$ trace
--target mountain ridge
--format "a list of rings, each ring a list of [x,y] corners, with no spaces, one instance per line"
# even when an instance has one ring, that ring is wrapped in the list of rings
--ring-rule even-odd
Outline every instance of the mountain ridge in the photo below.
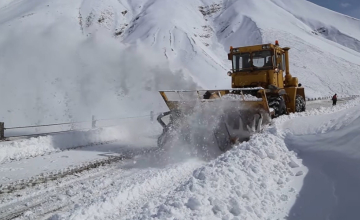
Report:
[[[158,0],[140,0],[135,2],[126,0],[88,0],[60,1],[48,0],[40,1],[10,0],[0,8],[0,53],[1,94],[15,94],[2,100],[8,105],[0,110],[1,120],[17,124],[27,120],[31,123],[44,123],[52,120],[65,121],[88,118],[93,114],[102,117],[134,114],[142,115],[149,110],[160,111],[166,109],[156,90],[163,89],[200,89],[229,88],[231,82],[226,73],[231,67],[231,62],[227,60],[228,46],[242,46],[279,41],[281,46],[290,46],[290,72],[304,84],[306,96],[310,98],[331,95],[335,93],[345,95],[358,94],[360,63],[360,21],[313,4],[304,0],[273,0],[269,1],[239,0],[186,0],[180,1]],[[84,109],[90,109],[89,114],[83,114]],[[18,117],[25,111],[27,116]],[[107,110],[100,110],[107,106]]]

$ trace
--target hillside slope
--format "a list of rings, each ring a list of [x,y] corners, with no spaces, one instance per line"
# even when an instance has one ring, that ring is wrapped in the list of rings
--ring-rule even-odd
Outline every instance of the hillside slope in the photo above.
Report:
[[[160,111],[166,109],[156,91],[160,89],[217,88],[229,88],[230,80],[225,73],[232,67],[227,58],[228,46],[240,46],[273,42],[279,39],[281,46],[290,46],[291,71],[306,88],[306,94],[309,98],[334,94],[357,94],[360,81],[360,39],[359,20],[326,9],[303,0],[277,0],[265,1],[243,0],[184,0],[180,1],[160,0],[141,0],[137,1],[117,0],[85,0],[62,1],[48,0],[40,1],[8,0],[0,4],[0,78],[0,94],[8,94],[1,99],[5,104],[0,109],[0,119],[10,125],[39,124],[57,121],[88,120],[93,114],[100,118],[127,115],[139,115],[147,113],[151,110]]]

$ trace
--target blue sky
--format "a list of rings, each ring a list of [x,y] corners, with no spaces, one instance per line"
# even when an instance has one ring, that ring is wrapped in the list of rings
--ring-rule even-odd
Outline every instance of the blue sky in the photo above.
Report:
[[[309,1],[319,5],[344,14],[360,19],[360,0],[307,0]]]

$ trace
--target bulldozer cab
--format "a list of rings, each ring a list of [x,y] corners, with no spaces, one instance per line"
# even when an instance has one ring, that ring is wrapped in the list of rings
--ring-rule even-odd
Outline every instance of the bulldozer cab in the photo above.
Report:
[[[244,47],[234,48],[230,47],[230,52],[228,55],[228,59],[232,61],[232,71],[228,74],[232,76],[232,88],[240,88],[255,87],[260,86],[267,89],[270,85],[281,88],[284,87],[283,81],[285,80],[283,75],[286,70],[286,58],[285,56],[286,50],[282,48],[275,44],[266,44],[264,45],[259,45]]]
[[[245,53],[237,54],[233,55],[232,63],[233,71],[236,72],[242,72],[251,70],[251,71],[263,69],[272,69],[274,65],[273,57],[273,52],[269,50],[266,50],[262,51],[258,51],[251,53]]]
[[[231,76],[232,88],[240,88],[263,87],[265,90],[268,99],[276,99],[276,102],[286,102],[281,106],[282,110],[278,110],[278,115],[286,113],[302,111],[305,109],[305,96],[304,89],[298,86],[298,79],[290,74],[289,67],[289,58],[288,51],[291,49],[287,47],[281,48],[277,40],[274,44],[270,44],[258,45],[234,48],[230,46],[230,51],[227,58],[232,61],[232,70],[227,73]],[[301,105],[296,103],[296,99],[300,99]],[[273,100],[268,100],[269,103],[273,103]]]

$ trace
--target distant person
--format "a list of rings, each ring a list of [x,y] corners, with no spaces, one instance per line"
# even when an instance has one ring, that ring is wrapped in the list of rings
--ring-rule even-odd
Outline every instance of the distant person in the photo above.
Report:
[[[337,94],[336,94],[332,97],[333,105],[334,106],[335,106],[337,101]]]

